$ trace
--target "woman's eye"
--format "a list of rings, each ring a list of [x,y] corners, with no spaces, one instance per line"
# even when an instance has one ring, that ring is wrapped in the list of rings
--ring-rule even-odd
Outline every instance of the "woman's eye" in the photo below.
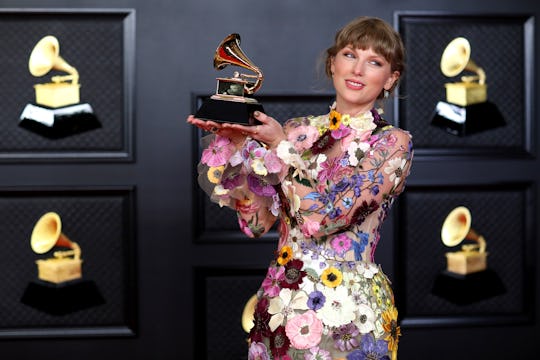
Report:
[[[378,67],[382,66],[382,62],[381,62],[377,60],[372,60],[371,59],[370,64],[377,66],[380,66]]]
[[[350,58],[355,58],[355,57],[354,53],[350,52],[345,52],[344,55],[345,57]]]

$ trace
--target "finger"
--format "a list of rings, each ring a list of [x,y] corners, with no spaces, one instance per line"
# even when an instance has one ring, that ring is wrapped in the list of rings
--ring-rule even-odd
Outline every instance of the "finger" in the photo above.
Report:
[[[270,117],[264,113],[259,111],[255,111],[254,113],[254,117],[259,121],[264,124],[268,123]]]

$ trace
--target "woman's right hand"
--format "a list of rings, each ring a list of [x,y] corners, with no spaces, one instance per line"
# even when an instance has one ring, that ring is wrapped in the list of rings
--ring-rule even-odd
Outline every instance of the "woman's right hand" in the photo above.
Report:
[[[245,141],[247,134],[243,133],[241,130],[224,126],[224,124],[208,120],[197,119],[194,115],[189,115],[187,119],[187,123],[195,126],[205,131],[213,133],[223,137],[229,138],[235,145],[242,145]]]

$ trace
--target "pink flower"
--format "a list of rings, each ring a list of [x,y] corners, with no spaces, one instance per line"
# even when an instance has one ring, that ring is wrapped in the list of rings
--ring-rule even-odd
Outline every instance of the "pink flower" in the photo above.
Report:
[[[341,233],[332,239],[331,244],[332,248],[341,256],[346,252],[351,249],[352,240],[344,233]]]
[[[291,342],[292,346],[298,349],[308,349],[318,345],[320,342],[323,329],[323,325],[321,320],[317,318],[316,314],[313,310],[309,310],[301,315],[298,315],[290,319],[287,323],[285,329],[287,336]]]
[[[339,128],[335,130],[332,130],[331,135],[334,139],[341,139],[347,136],[351,133],[351,128],[347,126],[346,126],[342,123],[341,123]]]
[[[231,144],[230,139],[223,137],[219,136],[215,136],[215,137],[208,147],[202,152],[201,162],[211,167],[215,167],[225,165],[234,152],[234,146]]]
[[[320,182],[324,182],[327,180],[331,180],[334,176],[341,166],[340,162],[334,158],[333,159],[329,159],[321,164],[321,166],[322,170],[320,171],[318,175],[318,179]]]
[[[280,292],[279,282],[285,279],[285,267],[281,266],[277,268],[273,267],[269,268],[265,279],[263,280],[262,285],[265,294],[271,297],[278,296]]]
[[[319,136],[319,132],[316,127],[312,126],[299,126],[288,131],[287,138],[293,145],[297,152],[302,152],[305,150],[310,148]]]
[[[269,173],[277,173],[281,171],[282,167],[282,162],[274,151],[268,151],[264,156],[264,163]]]
[[[248,222],[246,220],[239,217],[238,218],[239,226],[242,232],[244,232],[248,237],[252,238],[255,236],[249,227],[249,226]]]
[[[317,346],[309,349],[309,354],[307,351],[304,355],[304,360],[332,360],[332,358],[330,355],[329,351],[328,351],[321,349]]]
[[[249,348],[248,356],[248,360],[270,360],[267,349],[264,343],[258,342],[252,342]]]
[[[318,232],[320,227],[320,223],[315,221],[312,221],[308,219],[304,219],[304,222],[301,227],[302,232],[304,236],[309,237]]]

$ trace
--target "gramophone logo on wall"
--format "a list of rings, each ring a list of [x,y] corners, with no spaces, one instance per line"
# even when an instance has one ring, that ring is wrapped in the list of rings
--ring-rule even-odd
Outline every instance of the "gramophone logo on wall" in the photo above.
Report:
[[[446,83],[446,101],[439,101],[436,106],[432,120],[432,125],[439,127],[454,135],[463,136],[506,125],[503,117],[495,104],[487,100],[486,72],[471,59],[471,45],[465,37],[457,37],[447,45],[441,57],[440,66],[441,72],[448,77],[454,77],[466,71],[475,75],[464,75],[459,82]]]
[[[32,307],[53,315],[62,315],[87,308],[103,304],[104,300],[94,282],[82,278],[82,269],[81,248],[77,243],[69,239],[62,231],[62,223],[59,214],[55,212],[47,212],[37,221],[33,229],[30,242],[32,250],[37,254],[45,254],[54,249],[53,257],[36,260],[38,280],[29,283],[22,297],[21,302]]]
[[[452,247],[462,244],[460,250],[445,253],[446,261],[446,269],[436,277],[432,293],[460,305],[468,304],[502,294],[506,291],[504,286],[498,275],[487,266],[486,239],[471,227],[472,217],[470,210],[464,206],[458,206],[448,214],[441,229],[441,238],[444,245]]]
[[[51,82],[35,84],[35,103],[27,104],[20,117],[19,126],[46,137],[54,139],[68,136],[101,127],[100,123],[96,117],[90,104],[86,103],[80,103],[80,87],[78,71],[61,57],[59,41],[55,36],[47,35],[36,44],[31,53],[28,65],[30,73],[36,77],[41,77],[52,71],[57,71],[67,73],[67,75],[60,75],[52,76]]]

